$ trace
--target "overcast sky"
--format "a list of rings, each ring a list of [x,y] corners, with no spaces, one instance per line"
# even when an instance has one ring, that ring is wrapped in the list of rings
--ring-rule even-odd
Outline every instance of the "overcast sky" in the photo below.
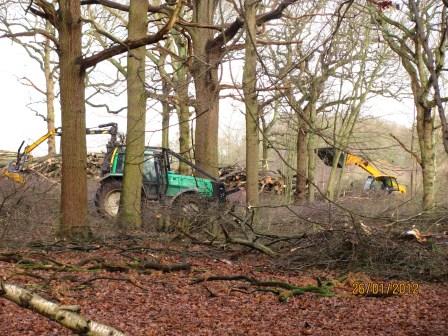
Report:
[[[21,47],[14,44],[7,40],[0,40],[0,89],[2,99],[0,123],[0,149],[16,151],[22,140],[29,144],[46,133],[46,125],[42,118],[37,117],[26,105],[32,102],[41,99],[34,89],[25,86],[19,82],[20,78],[27,76],[43,85],[43,76],[36,62],[30,59]],[[412,125],[413,108],[411,102],[398,103],[390,99],[376,98],[369,102],[367,113],[408,126]],[[230,127],[236,131],[243,131],[243,119],[240,110],[241,108],[227,100],[221,103],[221,129]],[[125,130],[125,116],[123,112],[119,115],[109,115],[104,111],[87,107],[87,126],[92,127],[102,123],[113,121],[118,122],[121,130]],[[106,136],[90,136],[88,140],[88,151],[102,151],[108,139]],[[151,131],[160,129],[160,114],[150,108],[147,117],[147,130]],[[161,132],[148,132],[146,141],[152,145],[160,145]],[[34,155],[46,155],[46,145],[44,144],[34,151]],[[43,113],[45,109],[44,103],[36,106]],[[174,125],[172,133],[173,140],[178,127]],[[60,126],[59,117],[55,123]],[[172,118],[172,122],[176,122],[176,118]]]

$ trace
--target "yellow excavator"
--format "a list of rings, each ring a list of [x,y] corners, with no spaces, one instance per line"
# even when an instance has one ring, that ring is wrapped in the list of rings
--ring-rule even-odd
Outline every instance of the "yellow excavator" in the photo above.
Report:
[[[59,127],[49,131],[31,144],[26,146],[22,152],[22,148],[25,142],[24,140],[22,142],[17,152],[17,159],[10,162],[6,168],[0,174],[9,178],[17,183],[23,184],[25,180],[23,173],[26,169],[26,165],[32,158],[31,152],[48,139],[53,136],[62,136],[62,129]],[[115,146],[117,139],[118,127],[116,123],[107,123],[91,128],[86,128],[86,134],[109,134],[112,136],[107,146]]]
[[[396,192],[404,194],[407,188],[403,185],[398,183],[396,177],[384,173],[367,160],[357,155],[347,152],[342,152],[336,167],[340,168],[353,165],[358,166],[369,174],[364,186],[364,190],[374,190],[378,188],[389,193]],[[324,147],[317,150],[318,157],[328,166],[332,166],[335,159],[335,149],[332,147]]]

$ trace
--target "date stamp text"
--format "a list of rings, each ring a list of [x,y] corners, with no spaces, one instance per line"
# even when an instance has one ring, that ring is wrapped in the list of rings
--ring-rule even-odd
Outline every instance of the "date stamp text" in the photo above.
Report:
[[[419,284],[414,282],[406,282],[353,282],[352,287],[352,295],[369,296],[384,296],[407,295],[417,295],[419,292]]]

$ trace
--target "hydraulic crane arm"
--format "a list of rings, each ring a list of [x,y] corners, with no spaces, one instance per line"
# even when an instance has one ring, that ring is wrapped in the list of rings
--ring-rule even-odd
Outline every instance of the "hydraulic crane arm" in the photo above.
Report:
[[[60,128],[57,128],[50,131],[41,137],[31,144],[25,147],[23,153],[20,152],[22,147],[24,143],[24,140],[18,150],[18,155],[27,155],[29,154],[36,148],[45,141],[51,137],[57,135],[61,135],[60,130]]]
[[[7,168],[3,173],[4,176],[6,176],[19,183],[23,183],[24,179],[20,172],[24,170],[27,162],[31,159],[31,152],[48,139],[53,136],[62,136],[62,129],[59,127],[51,130],[28,146],[26,146],[22,153],[21,150],[24,144],[23,140],[17,152],[17,160],[10,162]],[[97,134],[110,134],[111,138],[107,145],[108,148],[116,145],[117,141],[118,127],[117,123],[109,123],[105,124],[102,124],[96,127],[90,128],[86,128],[86,135]]]

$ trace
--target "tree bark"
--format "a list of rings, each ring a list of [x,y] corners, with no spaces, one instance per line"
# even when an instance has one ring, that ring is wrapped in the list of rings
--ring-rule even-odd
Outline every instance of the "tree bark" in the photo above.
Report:
[[[46,107],[47,111],[46,115],[47,125],[47,131],[52,131],[55,127],[55,112],[54,108],[55,94],[55,86],[53,74],[51,64],[51,55],[50,40],[46,39],[44,43],[44,70],[46,85]],[[48,147],[48,156],[52,157],[56,155],[56,150],[55,137],[51,136],[47,141]],[[46,31],[50,31],[52,27],[50,23],[46,21]]]
[[[312,95],[312,100],[309,102],[307,110],[307,115],[309,123],[308,127],[312,129],[308,133],[307,151],[308,153],[308,172],[307,176],[308,188],[308,192],[307,199],[309,203],[314,202],[315,198],[315,193],[316,189],[315,184],[315,175],[316,159],[316,155],[314,151],[316,147],[316,136],[315,132],[316,126],[316,106],[317,100],[320,95],[322,91],[319,87],[319,90],[316,96]]]
[[[162,147],[165,148],[169,148],[169,137],[170,117],[170,107],[167,101],[162,101]],[[168,84],[162,77],[162,93],[164,98],[168,98],[170,92]]]
[[[190,119],[190,111],[189,94],[188,90],[190,81],[187,65],[185,63],[188,57],[188,52],[186,42],[180,34],[174,34],[174,40],[178,50],[178,54],[182,61],[178,62],[174,62],[175,72],[175,83],[174,85],[178,100],[178,104],[176,105],[176,109],[179,125],[179,151],[182,156],[189,160],[192,160],[191,153]],[[181,161],[179,168],[179,172],[188,176],[191,172],[191,168]]]
[[[297,202],[303,202],[306,197],[307,182],[308,166],[308,153],[307,149],[308,145],[308,135],[306,129],[306,125],[304,125],[304,121],[299,117],[298,119],[297,144],[296,149],[297,153],[296,160],[297,160],[296,173],[296,185],[295,198]]]
[[[120,205],[119,224],[123,230],[139,228],[142,222],[141,215],[142,173],[144,158],[145,136],[146,110],[145,71],[145,65],[146,49],[144,46],[128,52],[127,65],[127,96],[128,102],[127,125],[126,148],[123,184],[123,190]],[[129,11],[128,40],[137,40],[146,36],[147,28],[147,17],[141,13],[147,13],[148,7],[148,1],[144,0],[131,0]]]
[[[194,80],[196,95],[196,116],[195,139],[195,163],[201,168],[213,176],[218,176],[218,137],[219,115],[219,89],[218,66],[221,61],[221,53],[220,49],[210,47],[210,42],[213,38],[214,31],[210,29],[198,28],[194,28],[192,31],[193,52],[195,56],[192,63],[191,72]],[[214,16],[218,1],[214,0],[208,0],[200,1],[198,0],[193,2],[193,18],[192,22],[201,25],[214,25]]]
[[[265,137],[262,137],[261,141],[262,145],[262,154],[261,167],[263,174],[266,174],[269,168],[269,143]]]
[[[34,311],[44,316],[81,335],[98,336],[124,336],[124,333],[106,325],[101,324],[89,319],[87,319],[74,311],[76,307],[65,307],[47,300],[38,295],[18,286],[5,283],[0,280],[0,297],[3,297],[15,303],[20,306]]]
[[[342,168],[338,168],[338,166],[337,165],[342,154],[341,152],[342,151],[335,148],[334,150],[335,152],[332,166],[329,177],[327,183],[326,195],[329,199],[333,201],[336,200],[337,196],[336,190],[341,177],[341,172]]]
[[[430,108],[425,108],[417,104],[417,131],[421,156],[421,162],[423,185],[423,194],[422,205],[425,210],[431,210],[435,205],[435,179],[436,175],[434,139],[434,119]]]
[[[246,37],[245,46],[245,58],[242,83],[244,96],[245,106],[246,136],[246,204],[249,206],[259,206],[258,179],[259,145],[259,118],[256,87],[256,67],[257,63],[256,46],[256,22],[257,0],[245,0],[244,4],[245,16]]]
[[[61,110],[63,132],[62,139],[62,184],[61,207],[62,220],[59,232],[62,237],[80,239],[84,239],[91,235],[86,221],[87,211],[86,141],[85,128],[85,73],[81,68],[79,61],[82,57],[80,0],[59,0],[59,20],[60,74]]]
[[[195,80],[196,100],[195,155],[195,161],[197,165],[211,175],[218,176],[218,138],[219,116],[219,98],[217,65],[213,65],[204,64],[198,60],[195,65],[192,75]]]

